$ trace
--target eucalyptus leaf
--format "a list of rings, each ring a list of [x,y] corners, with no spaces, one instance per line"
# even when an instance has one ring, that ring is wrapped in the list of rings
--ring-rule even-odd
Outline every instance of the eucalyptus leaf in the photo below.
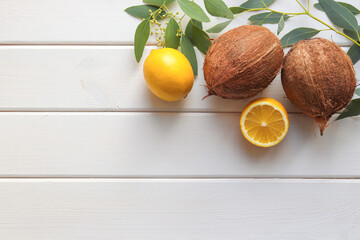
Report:
[[[210,20],[201,7],[194,2],[189,0],[177,0],[178,3],[183,12],[191,18],[192,18],[201,22],[210,22]]]
[[[277,13],[270,12],[266,12],[264,13],[256,14],[251,16],[248,20],[251,22],[261,22],[262,24],[267,23],[273,24],[275,23],[279,23],[282,17],[285,22],[289,17],[290,16]]]
[[[360,88],[359,88],[355,90],[356,95],[360,96]]]
[[[212,43],[211,44],[210,38],[204,31],[197,27],[193,25],[192,33],[193,35],[193,40],[195,45],[202,53],[206,55],[207,52]]]
[[[301,40],[308,39],[309,39],[318,34],[320,31],[316,29],[310,28],[298,28],[293,30],[288,33],[281,39],[281,43],[283,47],[287,47],[293,45],[299,41]]]
[[[338,117],[336,120],[344,119],[344,118],[356,116],[360,115],[360,99],[353,99],[348,105]]]
[[[225,29],[233,20],[229,20],[218,24],[207,30],[205,30],[209,33],[218,33]]]
[[[239,7],[231,7],[229,8],[233,14],[238,14],[248,10],[250,9]]]
[[[233,19],[234,17],[232,12],[222,0],[204,0],[205,7],[209,14],[213,16],[222,17],[230,19]]]
[[[283,15],[280,19],[279,23],[278,24],[277,34],[278,36],[283,29],[284,29],[285,23],[284,16],[286,15]]]
[[[274,0],[249,0],[240,5],[240,7],[249,9],[264,8],[265,8],[264,3],[267,7],[268,6],[274,2]]]
[[[160,8],[155,6],[149,5],[140,5],[136,6],[133,6],[126,9],[124,11],[133,16],[141,19],[145,19],[150,17],[150,13],[149,11],[150,9],[153,13],[154,12]]]
[[[360,26],[358,26],[358,28],[357,32],[356,32],[352,30],[344,29],[343,32],[350,37],[355,40],[360,40]]]
[[[134,45],[134,49],[137,62],[140,62],[145,46],[150,34],[150,23],[149,19],[146,19],[142,21],[138,26],[135,33]]]
[[[165,41],[166,47],[171,48],[177,49],[179,45],[180,41],[180,37],[178,36],[177,36],[179,29],[180,29],[178,24],[173,17],[171,17],[167,26],[165,33]]]
[[[197,60],[195,51],[193,45],[190,40],[185,36],[187,35],[182,34],[181,41],[181,51],[186,57],[189,61],[191,65],[195,76],[197,76],[198,72]]]
[[[194,19],[189,20],[191,21],[192,25],[193,25],[201,29],[203,29],[203,27],[202,22],[198,21]]]
[[[159,7],[163,5],[165,1],[165,5],[168,5],[175,1],[176,0],[143,0],[143,2],[151,5],[159,6]]]
[[[193,43],[194,46],[195,44],[193,39],[193,35],[192,33],[193,29],[193,25],[201,29],[202,29],[202,23],[194,19],[190,19],[190,20],[187,25],[185,32],[185,34],[189,40]]]
[[[347,53],[351,59],[353,64],[356,64],[360,59],[360,47],[354,43],[348,51]]]
[[[345,7],[349,10],[355,15],[356,15],[360,14],[360,10],[353,6],[353,5],[347,3],[341,2],[337,2],[340,4]],[[322,11],[324,11],[320,4],[319,3],[315,3],[317,4],[314,4],[314,7],[319,10]]]
[[[353,5],[343,2],[337,2],[340,4],[345,7],[355,15],[356,15],[360,14],[360,10],[353,6]]]
[[[319,2],[322,8],[331,21],[336,25],[342,28],[350,30],[357,31],[358,25],[357,19],[355,17],[347,8],[338,3],[333,0],[319,0]]]

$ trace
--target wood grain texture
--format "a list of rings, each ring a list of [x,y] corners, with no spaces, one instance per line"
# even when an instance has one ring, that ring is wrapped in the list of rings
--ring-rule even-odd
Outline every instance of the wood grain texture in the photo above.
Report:
[[[30,44],[45,44],[43,43],[59,44],[132,44],[135,30],[140,21],[137,19],[128,15],[123,10],[130,6],[142,4],[141,0],[124,1],[112,0],[65,0],[61,1],[55,0],[1,0],[0,5],[0,43],[7,44]],[[280,36],[299,26],[323,29],[326,27],[306,16],[300,16],[287,21],[284,30]],[[272,6],[273,9],[291,12],[300,12],[302,10],[295,0],[277,0]],[[341,36],[329,31],[321,32],[320,36],[332,39],[343,46],[349,46],[350,42]],[[242,14],[226,29],[230,29],[241,25],[248,24],[248,18],[251,14]],[[317,10],[312,7],[312,12],[328,23],[330,23],[325,14]],[[231,0],[226,0],[227,6],[237,6],[246,1]],[[203,25],[206,29],[225,20],[218,18],[213,18],[212,23]],[[360,9],[360,4],[358,0],[346,0],[346,2],[351,3]],[[267,26],[275,33],[277,28],[276,24]],[[178,10],[176,3],[171,9],[175,12]],[[156,39],[152,39],[149,43],[154,44]],[[203,1],[197,1],[197,3],[203,6]],[[317,1],[311,0],[311,6]],[[301,1],[304,5],[308,1]]]
[[[0,180],[0,239],[17,240],[21,239],[36,240],[120,239],[143,240],[181,240],[185,239],[198,240],[206,239],[213,240],[227,239],[232,240],[244,239],[259,240],[289,239],[294,240],[317,239],[355,240],[360,238],[360,231],[358,226],[360,219],[360,189],[358,180],[341,181],[315,180],[140,180]]]
[[[161,177],[332,177],[360,177],[359,146],[360,124],[359,118],[346,119],[333,123],[326,131],[323,137],[315,136],[313,119],[300,114],[290,114],[290,131],[281,144],[269,149],[255,147],[246,141],[239,130],[240,113],[0,113],[0,177]]]
[[[202,68],[204,58],[202,54],[198,53],[199,69],[199,75],[196,79],[192,90],[186,99],[178,102],[170,103],[160,100],[149,91],[144,80],[142,70],[142,63],[136,64],[132,46],[127,46],[1,46],[0,51],[0,111],[146,111],[209,112],[241,112],[243,108],[249,101],[235,101],[222,99],[214,96],[201,100],[207,93]],[[288,112],[300,112],[287,99],[281,85],[281,80],[279,75],[266,90],[253,98],[265,96],[274,98],[283,103]],[[148,55],[152,47],[147,47],[144,56]],[[356,64],[356,69],[359,73],[360,64]]]

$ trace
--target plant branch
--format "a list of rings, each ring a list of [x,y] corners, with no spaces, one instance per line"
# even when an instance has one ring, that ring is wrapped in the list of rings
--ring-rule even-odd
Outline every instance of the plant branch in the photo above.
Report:
[[[261,8],[249,9],[242,12],[236,15],[235,17],[237,17],[242,14],[248,12],[260,11],[264,11],[265,10],[270,11],[274,13],[278,13],[284,15],[291,15],[295,16],[299,15],[303,15],[307,14],[307,12],[295,13],[289,13],[281,12],[276,10],[270,9],[267,7],[265,8]]]
[[[264,9],[250,9],[254,11],[257,10],[265,10],[285,15],[291,15],[295,16],[302,15],[307,15],[317,21],[329,28],[330,29],[325,29],[320,31],[331,30],[332,30],[337,33],[348,39],[360,47],[360,43],[347,35],[336,29],[330,25],[321,20],[310,13],[299,1],[300,0],[296,0],[299,4],[305,11],[306,12],[296,13],[287,13],[274,10],[267,7]],[[357,33],[358,35],[359,40],[360,38],[359,33]]]
[[[264,2],[263,0],[261,0],[261,1],[265,8],[267,8],[267,6]]]
[[[274,13],[278,13],[284,15],[296,16],[301,15],[307,15],[317,21],[329,28],[327,29],[323,29],[319,31],[324,31],[331,30],[344,37],[348,39],[358,46],[360,47],[360,43],[347,35],[328,24],[313,15],[309,12],[310,6],[310,0],[307,1],[307,8],[306,8],[301,4],[299,0],[295,0],[301,7],[304,11],[305,12],[289,13],[283,12],[271,9],[267,7],[265,3],[261,0],[261,1],[264,5],[264,7],[262,8],[258,8],[248,9],[236,15],[235,18],[246,12],[265,11],[269,11]],[[169,10],[164,3],[166,2],[165,0],[161,7],[153,14],[159,15],[161,10],[165,11],[168,14]],[[185,16],[185,14],[180,18],[179,22],[180,28],[181,26],[181,21]],[[360,39],[359,32],[358,35],[359,41]]]
[[[307,14],[307,12],[295,13],[289,13],[277,11],[272,9],[266,8],[266,10],[276,13],[278,13],[284,15],[292,15],[296,16],[299,15],[303,15]]]
[[[330,29],[343,36],[351,41],[360,47],[360,43],[353,39],[347,35],[343,33],[326,23],[321,20],[310,13],[308,11],[307,15],[326,26]]]
[[[300,0],[296,0],[299,5],[303,8],[305,12],[309,12],[308,11],[299,1]]]
[[[266,8],[258,8],[256,9],[249,9],[242,12],[236,15],[235,17],[237,17],[244,13],[248,12],[259,11],[266,10]]]

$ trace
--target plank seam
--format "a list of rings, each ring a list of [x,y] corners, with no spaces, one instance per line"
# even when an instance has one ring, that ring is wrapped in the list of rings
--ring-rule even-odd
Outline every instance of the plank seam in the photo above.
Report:
[[[230,177],[172,177],[168,176],[164,177],[160,177],[156,176],[152,177],[120,177],[112,176],[104,177],[106,176],[96,177],[89,176],[83,177],[63,177],[59,176],[49,177],[42,177],[36,176],[38,177],[24,176],[25,177],[17,176],[12,177],[10,176],[3,176],[5,177],[0,176],[0,181],[8,179],[11,180],[17,179],[40,180],[48,179],[51,180],[72,180],[70,179],[77,180],[360,180],[360,177],[350,177],[352,176],[346,177]]]

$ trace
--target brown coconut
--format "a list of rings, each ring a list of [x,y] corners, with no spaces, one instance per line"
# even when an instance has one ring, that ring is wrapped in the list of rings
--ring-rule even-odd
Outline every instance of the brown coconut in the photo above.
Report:
[[[332,115],[347,106],[353,96],[356,86],[356,82],[355,73],[352,62],[348,55],[336,44],[328,40],[320,38],[303,40],[294,45],[285,57],[282,72],[282,84],[288,98],[295,105],[304,113],[312,117],[319,124],[321,135],[326,127],[328,121]]]
[[[226,99],[244,99],[249,98],[257,94],[267,87],[277,75],[281,68],[284,53],[280,41],[271,31],[264,27],[255,25],[245,25],[229,31],[220,36],[212,45],[209,49],[205,58],[203,69],[208,91],[208,96],[212,95],[216,95]]]

